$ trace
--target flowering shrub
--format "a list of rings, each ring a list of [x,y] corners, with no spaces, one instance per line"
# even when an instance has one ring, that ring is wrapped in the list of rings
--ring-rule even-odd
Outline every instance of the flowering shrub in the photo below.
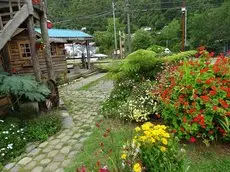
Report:
[[[191,142],[195,142],[197,138],[201,138],[213,140],[218,133],[225,138],[228,136],[227,131],[221,126],[219,121],[224,119],[225,117],[230,118],[230,71],[229,73],[230,65],[230,60],[222,55],[218,56],[217,59],[212,59],[213,53],[208,54],[204,48],[200,48],[198,53],[195,55],[195,59],[186,60],[176,67],[172,67],[167,72],[168,74],[159,79],[157,87],[153,90],[153,94],[160,96],[163,108],[162,113],[162,118],[168,122],[173,127],[173,131],[181,138],[185,138]]]
[[[153,89],[153,85],[151,81],[148,80],[136,86],[134,86],[132,92],[130,96],[124,104],[118,109],[120,118],[125,118],[125,119],[134,121],[139,122],[143,122],[148,120],[150,115],[155,113],[157,109],[157,102],[155,101],[154,100],[151,94],[151,90]]]
[[[0,120],[0,162],[4,164],[6,162],[12,158],[20,154],[23,150],[25,146],[26,142],[25,133],[24,134],[24,129],[19,126],[15,124],[6,122],[7,121]]]
[[[133,168],[133,171],[140,172],[143,170],[148,171],[157,171],[155,172],[162,171],[183,171],[184,165],[184,149],[179,150],[178,145],[177,139],[168,133],[166,126],[162,125],[158,125],[154,126],[152,123],[148,122],[139,127],[136,127],[134,136],[132,144],[127,144],[130,146],[125,145],[123,149],[123,153],[121,157],[123,160],[123,168],[128,169]]]

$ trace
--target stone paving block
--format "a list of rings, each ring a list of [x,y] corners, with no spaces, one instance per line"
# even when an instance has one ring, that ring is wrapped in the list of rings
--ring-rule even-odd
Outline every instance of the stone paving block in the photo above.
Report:
[[[47,141],[42,143],[38,146],[42,148],[43,148],[49,143]]]
[[[45,158],[46,154],[41,154],[37,156],[33,159],[39,161]]]
[[[35,162],[37,161],[31,161],[31,162],[27,164],[24,168],[26,170],[30,170],[35,167],[37,163]]]
[[[45,165],[50,163],[51,161],[51,159],[44,159],[40,161],[40,164]]]
[[[55,171],[56,172],[64,172],[64,169],[62,168],[60,168]]]
[[[39,166],[35,167],[31,172],[42,172],[43,171],[43,167]]]
[[[66,146],[64,147],[59,151],[64,154],[68,154],[71,148],[71,146]]]
[[[64,154],[60,154],[55,157],[54,158],[55,163],[56,161],[59,162],[63,162],[65,159],[65,155]]]
[[[11,169],[10,168],[10,172],[19,172],[20,168],[19,166],[16,166]]]
[[[41,150],[40,148],[37,148],[33,150],[27,155],[31,156],[34,156],[39,154]]]
[[[31,161],[33,159],[30,157],[26,157],[22,159],[18,162],[18,164],[23,165],[25,165]]]
[[[3,167],[7,170],[8,170],[14,167],[15,163],[9,163],[7,164]]]
[[[57,167],[58,168],[60,164],[59,162],[52,162],[43,170],[46,172],[52,172],[56,171]]]
[[[71,162],[71,159],[66,159],[68,160],[64,160],[62,164],[63,167],[65,168],[69,166]]]
[[[57,155],[58,151],[59,150],[53,150],[49,152],[47,156],[50,157],[55,157]]]
[[[57,149],[61,149],[63,147],[64,143],[62,142],[61,142],[54,147]]]
[[[52,140],[49,144],[53,146],[58,144],[59,142],[60,144],[60,139],[56,139]]]

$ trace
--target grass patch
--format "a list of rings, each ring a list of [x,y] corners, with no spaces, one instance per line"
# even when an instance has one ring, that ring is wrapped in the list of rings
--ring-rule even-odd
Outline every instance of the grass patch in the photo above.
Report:
[[[127,142],[132,137],[132,133],[134,126],[130,124],[131,125],[124,125],[122,122],[114,120],[104,120],[103,122],[99,124],[100,128],[96,127],[93,129],[93,133],[87,141],[85,142],[83,147],[78,154],[73,164],[65,171],[70,172],[75,172],[77,168],[82,167],[80,166],[85,165],[86,168],[87,166],[87,171],[98,171],[99,169],[98,164],[99,162],[101,166],[107,165],[110,169],[111,170],[114,165],[112,164],[117,164],[121,165],[120,156],[120,152],[122,149],[123,144]],[[105,138],[104,135],[107,131],[105,130],[111,130],[109,135]],[[103,150],[103,152],[100,151]]]
[[[104,81],[108,79],[108,76],[106,75],[93,81],[85,85],[78,90],[85,91],[86,91],[95,86],[99,84],[99,83]]]
[[[230,148],[228,143],[228,145],[221,143],[217,143],[217,144],[207,147],[203,144],[188,145],[187,152],[188,150],[188,165],[190,166],[189,171],[190,172],[218,172],[229,171],[230,167]]]

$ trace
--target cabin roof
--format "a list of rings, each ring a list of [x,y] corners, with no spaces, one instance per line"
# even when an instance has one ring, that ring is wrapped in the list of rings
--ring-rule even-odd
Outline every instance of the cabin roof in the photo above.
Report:
[[[93,38],[93,36],[81,31],[77,30],[61,29],[49,29],[48,32],[50,38],[63,38],[67,40],[88,40]],[[35,28],[36,32],[41,33],[41,29],[39,28]]]

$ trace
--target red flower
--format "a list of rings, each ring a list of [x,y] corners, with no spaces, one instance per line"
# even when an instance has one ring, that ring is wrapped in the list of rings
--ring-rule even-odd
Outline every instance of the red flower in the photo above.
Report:
[[[101,168],[100,167],[99,172],[108,172],[110,171],[106,168],[108,167],[103,167],[105,168]]]
[[[187,118],[185,117],[181,120],[185,123],[187,122]]]
[[[229,107],[228,103],[224,100],[223,99],[219,99],[220,104],[225,108],[227,109]]]
[[[215,54],[215,52],[210,52],[209,55],[211,57],[213,57]]]
[[[200,96],[200,97],[204,102],[208,102],[210,100],[208,96],[204,95],[205,96]]]
[[[226,112],[226,116],[230,116],[230,112]]]
[[[213,130],[209,130],[208,132],[211,136],[214,132]]]
[[[99,128],[100,128],[100,124],[98,123],[96,123],[96,127]]]
[[[108,129],[105,130],[107,131],[108,133],[112,130],[108,128]]]
[[[218,107],[217,106],[213,106],[213,110],[216,111],[218,110]]]
[[[190,136],[189,142],[192,143],[196,142],[196,138],[192,136],[191,138]]]
[[[77,169],[77,172],[86,172],[87,170],[85,166],[81,166],[83,167]]]
[[[108,133],[104,133],[103,137],[104,135],[104,137],[108,137]]]
[[[176,133],[178,131],[174,129],[173,131],[172,129],[172,133]]]
[[[217,92],[212,90],[208,93],[212,96],[214,96],[218,93]]]
[[[203,68],[205,69],[201,69],[200,72],[201,74],[206,72],[210,69],[208,68]]]
[[[97,161],[96,165],[99,167],[100,167],[100,161]]]

